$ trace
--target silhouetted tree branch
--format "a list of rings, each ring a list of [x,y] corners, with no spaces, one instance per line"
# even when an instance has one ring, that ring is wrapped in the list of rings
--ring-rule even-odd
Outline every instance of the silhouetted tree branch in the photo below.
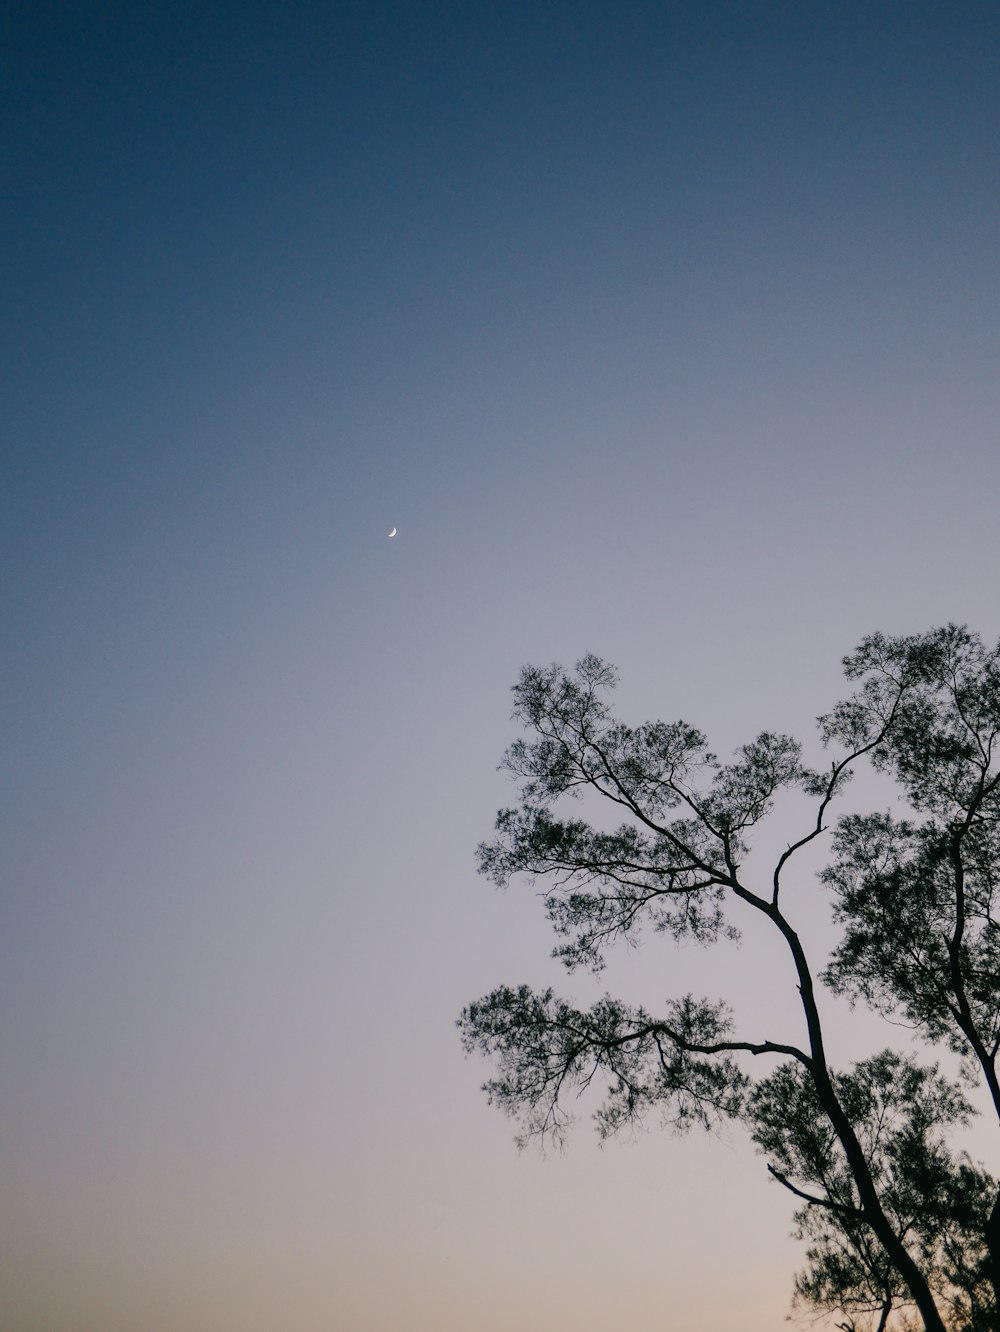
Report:
[[[833,860],[821,879],[832,892],[842,937],[823,977],[834,989],[911,1025],[976,1062],[1000,1116],[1000,941],[993,907],[1000,869],[1000,659],[967,630],[952,626],[904,639],[873,634],[843,663],[856,692],[819,719],[821,739],[840,752],[824,773],[805,766],[799,744],[789,736],[763,731],[725,765],[709,750],[703,733],[683,721],[628,727],[613,716],[606,698],[617,680],[612,666],[591,655],[570,674],[557,667],[525,668],[515,689],[515,716],[529,733],[511,746],[504,763],[519,785],[519,803],[498,815],[496,839],[480,848],[480,869],[501,886],[522,872],[543,883],[543,904],[558,941],[553,954],[568,971],[603,969],[607,950],[622,939],[635,943],[649,930],[706,944],[737,935],[740,911],[763,918],[783,941],[792,962],[804,1038],[798,1043],[740,1037],[724,1004],[687,995],[655,1014],[606,996],[588,1009],[528,987],[503,987],[466,1008],[459,1022],[466,1048],[487,1054],[497,1073],[485,1086],[491,1099],[522,1122],[521,1137],[562,1138],[568,1123],[567,1095],[601,1083],[605,1097],[596,1117],[602,1135],[642,1120],[654,1106],[677,1129],[741,1119],[768,1158],[770,1173],[807,1206],[796,1216],[810,1265],[795,1287],[798,1301],[884,1329],[908,1305],[931,1332],[994,1326],[1000,1263],[1000,1204],[990,1178],[947,1150],[947,1135],[969,1115],[967,1103],[939,1074],[889,1051],[842,1074],[829,1066],[813,971],[781,898],[796,855],[826,832],[829,809],[863,758],[894,777],[914,814],[852,814],[840,819],[833,837]],[[780,855],[764,891],[743,872],[754,830],[787,789],[799,789],[817,802],[811,823]],[[611,833],[556,812],[560,801],[588,793],[619,809],[625,820]],[[755,1084],[741,1062],[747,1055],[788,1060]]]

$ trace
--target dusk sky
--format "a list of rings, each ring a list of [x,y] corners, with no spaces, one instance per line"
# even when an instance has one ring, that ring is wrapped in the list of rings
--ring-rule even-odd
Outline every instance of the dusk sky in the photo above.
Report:
[[[3,207],[0,211],[4,822],[0,855],[0,1325],[15,1332],[771,1332],[783,1322],[802,1250],[790,1237],[792,1203],[737,1127],[722,1140],[657,1131],[599,1148],[586,1105],[564,1154],[517,1153],[512,1126],[478,1090],[490,1069],[463,1056],[454,1022],[464,1004],[501,983],[553,984],[582,1001],[607,989],[652,1005],[689,990],[729,998],[749,1036],[798,1037],[791,969],[766,939],[701,952],[657,939],[594,980],[562,974],[532,885],[498,893],[476,874],[474,850],[514,791],[496,766],[515,733],[509,689],[522,665],[601,654],[620,668],[622,714],[692,721],[723,755],[767,726],[815,743],[814,718],[845,692],[838,662],[869,631],[906,633],[957,620],[996,642],[1000,410],[1000,8],[990,2],[386,3],[70,3],[12,0],[1,18]],[[907,1038],[825,1001],[836,1060]],[[790,909],[821,962],[829,933],[819,887],[803,874]]]

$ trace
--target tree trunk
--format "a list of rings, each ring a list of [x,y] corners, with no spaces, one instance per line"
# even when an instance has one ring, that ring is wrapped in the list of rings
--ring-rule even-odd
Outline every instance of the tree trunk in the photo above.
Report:
[[[811,1055],[810,1071],[819,1099],[842,1146],[858,1192],[858,1198],[867,1223],[909,1289],[927,1332],[948,1332],[925,1276],[886,1216],[861,1145],[836,1093],[826,1060],[821,1023],[810,970],[798,935],[778,909],[764,909],[784,936],[792,954],[799,981],[799,992],[808,1029]]]

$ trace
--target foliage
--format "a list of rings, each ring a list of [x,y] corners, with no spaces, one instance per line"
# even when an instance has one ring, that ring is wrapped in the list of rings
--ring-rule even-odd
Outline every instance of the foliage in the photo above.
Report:
[[[949,1327],[987,1328],[992,1299],[983,1234],[995,1192],[995,1183],[964,1156],[949,1151],[947,1132],[968,1123],[972,1109],[959,1087],[911,1058],[887,1050],[834,1077],[836,1091],[856,1130],[886,1213],[897,1236],[917,1254]],[[785,1064],[753,1088],[746,1113],[753,1139],[769,1159],[769,1171],[808,1204],[795,1213],[798,1238],[807,1241],[807,1268],[795,1280],[797,1306],[847,1314],[852,1328],[886,1326],[893,1311],[913,1308],[909,1291],[866,1224],[852,1172],[807,1072],[798,1064]]]
[[[522,873],[542,882],[545,908],[558,942],[553,953],[567,971],[601,972],[609,947],[653,932],[710,943],[736,933],[740,913],[757,913],[781,936],[794,965],[804,1038],[799,1045],[741,1037],[723,1004],[687,995],[656,1014],[607,996],[588,1009],[530,987],[503,987],[465,1008],[459,1023],[466,1049],[486,1053],[497,1071],[485,1086],[493,1102],[521,1120],[522,1138],[564,1137],[569,1091],[601,1083],[606,1094],[596,1117],[602,1135],[643,1120],[655,1107],[675,1129],[738,1118],[747,1125],[775,1177],[804,1204],[795,1217],[809,1263],[795,1284],[798,1305],[840,1317],[844,1328],[900,1326],[913,1317],[930,1330],[995,1328],[1000,1251],[1000,1217],[994,1181],[947,1145],[970,1112],[962,1094],[933,1068],[889,1051],[840,1073],[828,1064],[813,969],[783,902],[783,884],[799,851],[825,833],[829,809],[862,759],[895,778],[909,813],[849,813],[835,826],[832,862],[822,875],[843,933],[822,977],[830,987],[888,1016],[901,1015],[926,1038],[960,1053],[1000,1107],[996,1063],[1000,1042],[1000,928],[994,910],[1000,863],[1000,657],[965,628],[951,626],[903,639],[873,634],[843,663],[856,691],[819,720],[821,738],[836,756],[824,772],[807,767],[794,738],[764,731],[723,764],[699,730],[683,721],[627,726],[614,717],[607,699],[617,680],[609,664],[588,655],[571,674],[558,667],[526,667],[514,689],[514,714],[528,733],[508,750],[504,763],[520,787],[517,807],[500,811],[495,841],[480,848],[480,869],[501,886]],[[815,819],[784,851],[763,883],[743,870],[755,830],[787,788],[815,800]],[[607,801],[623,821],[610,832],[555,808],[584,792]],[[754,1083],[750,1066],[778,1056],[786,1061]]]
[[[485,1085],[491,1100],[507,1112],[523,1117],[522,1143],[533,1135],[561,1141],[570,1120],[562,1102],[571,1087],[586,1088],[600,1072],[608,1085],[606,1099],[597,1116],[602,1136],[608,1136],[628,1121],[639,1122],[652,1105],[665,1106],[670,1122],[680,1130],[696,1123],[706,1128],[740,1112],[746,1081],[731,1058],[724,1056],[729,1019],[724,1007],[686,997],[668,1006],[666,1018],[654,1021],[641,1007],[628,1007],[606,996],[587,1011],[575,1010],[548,990],[538,994],[523,985],[516,990],[503,987],[467,1008],[465,1021],[467,1049],[478,1047],[493,1056],[500,1073]]]

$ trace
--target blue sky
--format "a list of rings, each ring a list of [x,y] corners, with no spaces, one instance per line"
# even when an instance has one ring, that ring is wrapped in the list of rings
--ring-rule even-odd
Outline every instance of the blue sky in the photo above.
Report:
[[[518,1158],[452,1028],[461,1005],[500,981],[560,981],[531,889],[498,897],[475,875],[472,851],[511,792],[494,768],[512,734],[507,690],[522,663],[600,653],[619,664],[625,713],[691,719],[724,751],[768,725],[802,733],[839,693],[838,661],[867,631],[913,632],[950,619],[999,633],[992,552],[1000,468],[997,11],[991,4],[556,4],[19,4],[3,17],[2,523],[5,788],[0,1043],[6,1075],[0,1231],[9,1254],[0,1307],[19,1329],[396,1329],[678,1327],[763,1332],[784,1315],[796,1258],[787,1206],[745,1145],[650,1137],[597,1152],[585,1124],[563,1159]],[[747,946],[735,960],[648,950],[612,978],[665,997],[687,982],[781,1015],[786,992]],[[802,922],[824,929],[815,886],[802,882]]]

